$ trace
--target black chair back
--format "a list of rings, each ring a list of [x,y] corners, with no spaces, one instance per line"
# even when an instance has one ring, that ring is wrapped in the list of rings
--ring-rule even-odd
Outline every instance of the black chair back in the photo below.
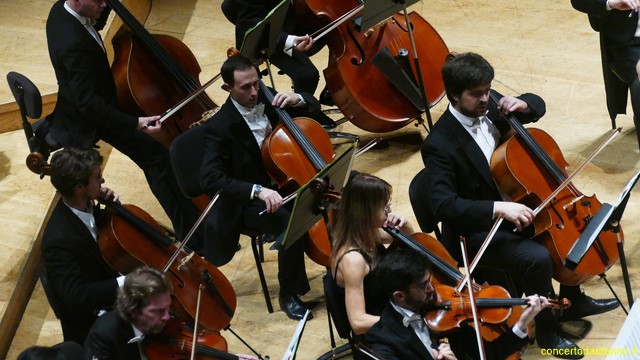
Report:
[[[56,318],[60,319],[62,312],[62,302],[56,293],[54,289],[49,281],[47,274],[46,267],[43,265],[40,272],[40,279],[47,299],[56,317]]]
[[[409,185],[409,194],[410,202],[420,228],[422,232],[429,233],[434,232],[437,239],[441,240],[441,234],[429,204],[429,196],[426,184],[428,174],[426,167],[416,174]]]
[[[186,196],[192,198],[202,195],[203,191],[200,184],[200,170],[203,159],[204,143],[205,145],[204,137],[205,125],[199,125],[188,130],[173,140],[170,147],[170,156],[178,184],[181,189]]]
[[[341,338],[351,340],[351,328],[348,319],[343,291],[337,285],[330,271],[329,271],[323,276],[323,280],[325,299],[328,311],[335,325],[336,330]]]

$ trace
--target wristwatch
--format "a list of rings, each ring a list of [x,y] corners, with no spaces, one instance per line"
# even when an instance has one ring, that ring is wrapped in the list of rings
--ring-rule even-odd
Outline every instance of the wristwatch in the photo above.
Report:
[[[257,184],[255,184],[253,190],[253,199],[259,198],[258,197],[258,195],[262,192],[263,188],[261,185]]]

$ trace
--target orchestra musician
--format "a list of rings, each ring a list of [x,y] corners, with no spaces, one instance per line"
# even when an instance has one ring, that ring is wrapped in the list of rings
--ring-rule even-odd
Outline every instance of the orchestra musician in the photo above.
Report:
[[[57,0],[52,7],[47,20],[46,30],[49,53],[59,87],[57,102],[50,125],[50,130],[54,138],[63,146],[90,148],[99,140],[104,140],[134,161],[143,171],[151,190],[169,217],[179,239],[183,239],[197,219],[198,213],[194,204],[183,195],[176,181],[169,158],[168,150],[149,135],[160,131],[159,116],[137,117],[123,112],[117,108],[116,86],[101,37],[97,31],[105,25],[109,12],[105,0]],[[197,241],[192,241],[191,248],[197,248]]]
[[[365,335],[366,342],[373,352],[385,360],[400,359],[480,359],[475,332],[472,326],[463,326],[446,335],[448,342],[438,342],[437,339],[442,339],[442,334],[432,334],[423,319],[422,312],[435,302],[436,296],[435,290],[431,282],[430,264],[427,258],[414,251],[407,249],[397,249],[392,251],[381,261],[376,270],[378,283],[390,300],[381,314],[380,319]],[[504,332],[492,342],[484,341],[484,350],[488,359],[504,359],[527,344],[528,325],[543,308],[551,304],[545,297],[534,295],[528,297],[528,305],[514,326],[509,330]]]
[[[412,225],[404,217],[392,212],[390,203],[392,190],[391,185],[374,175],[360,173],[352,177],[343,191],[339,210],[335,212],[332,229],[333,249],[331,256],[331,274],[339,289],[343,289],[347,316],[356,341],[360,340],[362,335],[379,320],[379,316],[387,301],[386,296],[378,290],[373,272],[386,250],[384,245],[392,242],[391,236],[382,229],[385,225],[395,227],[406,233],[413,233]]]
[[[73,341],[82,344],[91,326],[101,310],[111,308],[116,298],[117,288],[124,282],[124,276],[120,276],[105,261],[97,245],[98,231],[96,224],[102,213],[92,202],[100,197],[118,202],[118,196],[111,190],[102,186],[104,182],[100,166],[103,159],[95,149],[66,148],[53,154],[51,161],[51,182],[61,196],[53,211],[44,231],[42,243],[43,262],[47,280],[55,298],[59,299],[59,316],[65,341]]]
[[[136,269],[127,275],[123,285],[118,292],[115,309],[98,318],[92,327],[84,344],[86,354],[88,359],[105,360],[116,360],[121,359],[134,360],[147,359],[143,355],[145,346],[150,346],[155,334],[161,334],[170,318],[171,295],[173,288],[170,279],[162,272],[151,267],[142,266]],[[237,355],[240,360],[257,360],[255,356]]]
[[[627,102],[627,87],[631,95],[631,102],[634,114],[634,122],[636,129],[640,129],[640,80],[640,18],[638,14],[640,7],[640,0],[571,0],[572,7],[587,14],[592,29],[600,33],[602,66],[609,114],[613,119],[618,114],[626,114]],[[640,131],[636,131],[639,141],[640,146]]]
[[[226,59],[221,68],[221,75],[224,82],[222,88],[229,93],[229,97],[212,119],[206,124],[204,156],[200,174],[200,183],[207,194],[213,196],[218,190],[222,190],[220,200],[207,220],[204,257],[218,267],[229,262],[235,254],[240,233],[250,233],[278,235],[287,229],[290,211],[284,207],[281,195],[271,188],[271,180],[262,159],[260,150],[264,141],[279,122],[273,106],[283,108],[294,117],[308,114],[320,106],[317,101],[308,93],[276,93],[272,103],[265,106],[266,97],[259,89],[259,79],[256,67],[246,58],[239,55]],[[304,250],[307,240],[298,241],[286,250],[280,250],[278,254],[278,278],[280,286],[279,301],[282,309],[290,319],[301,320],[308,309],[298,297],[310,291],[304,263]],[[266,207],[267,213],[260,214]]]
[[[313,95],[317,88],[320,77],[319,72],[305,52],[311,49],[314,44],[313,39],[308,35],[294,35],[301,33],[300,26],[295,14],[293,6],[289,6],[284,22],[284,27],[274,54],[269,57],[269,61],[291,78],[294,92],[305,92]],[[240,49],[244,40],[245,33],[268,15],[281,1],[277,0],[223,0],[221,8],[226,18],[235,25],[236,48]],[[310,116],[326,128],[334,128],[337,124],[319,109]],[[326,89],[321,97],[322,102],[328,105],[333,104]]]
[[[526,94],[516,97],[506,96],[501,98],[497,106],[488,102],[494,73],[492,66],[478,54],[468,53],[455,57],[446,63],[442,71],[444,83],[450,104],[423,143],[421,151],[424,163],[428,173],[427,180],[430,207],[435,220],[442,223],[444,245],[457,260],[461,261],[459,242],[461,236],[465,236],[471,257],[475,255],[496,218],[503,217],[512,225],[499,229],[479,264],[505,270],[520,277],[525,294],[553,294],[552,277],[552,262],[548,250],[541,244],[522,234],[521,230],[532,223],[534,215],[530,208],[504,199],[491,176],[489,162],[493,152],[510,127],[499,114],[517,114],[520,121],[524,123],[536,121],[545,113],[545,102],[535,94]],[[566,349],[561,352],[567,358],[581,358],[580,349],[574,342],[559,333],[558,320],[548,308],[536,316],[536,337],[540,348]],[[581,292],[579,287],[561,285],[559,297],[570,299],[572,307],[564,312],[562,320],[576,319],[612,310],[619,305],[614,299],[600,300],[593,299]],[[519,232],[511,231],[514,224]]]

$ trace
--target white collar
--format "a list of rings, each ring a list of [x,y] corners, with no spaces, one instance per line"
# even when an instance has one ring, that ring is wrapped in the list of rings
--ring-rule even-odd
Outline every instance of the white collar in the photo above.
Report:
[[[66,1],[65,0],[64,7],[64,8],[72,15],[84,26],[91,26],[95,25],[96,21],[92,19],[82,16],[77,13],[69,6],[68,5]]]
[[[145,334],[140,331],[132,322],[131,325],[134,333],[134,337],[129,340],[128,343],[128,344],[140,342],[144,340],[145,336]]]
[[[465,115],[461,113],[450,103],[448,109],[459,122],[466,128],[472,129],[479,127],[483,119],[487,119],[486,114],[478,118],[470,117]],[[488,114],[488,109],[487,112]]]

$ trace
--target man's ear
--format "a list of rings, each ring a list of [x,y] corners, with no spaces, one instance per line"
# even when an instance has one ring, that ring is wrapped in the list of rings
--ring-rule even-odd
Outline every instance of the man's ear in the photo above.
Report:
[[[399,290],[393,292],[392,296],[394,303],[397,303],[402,302],[405,300],[406,296],[404,292]]]
[[[232,87],[227,83],[225,83],[220,87],[224,90],[228,92],[230,92],[230,91]]]

